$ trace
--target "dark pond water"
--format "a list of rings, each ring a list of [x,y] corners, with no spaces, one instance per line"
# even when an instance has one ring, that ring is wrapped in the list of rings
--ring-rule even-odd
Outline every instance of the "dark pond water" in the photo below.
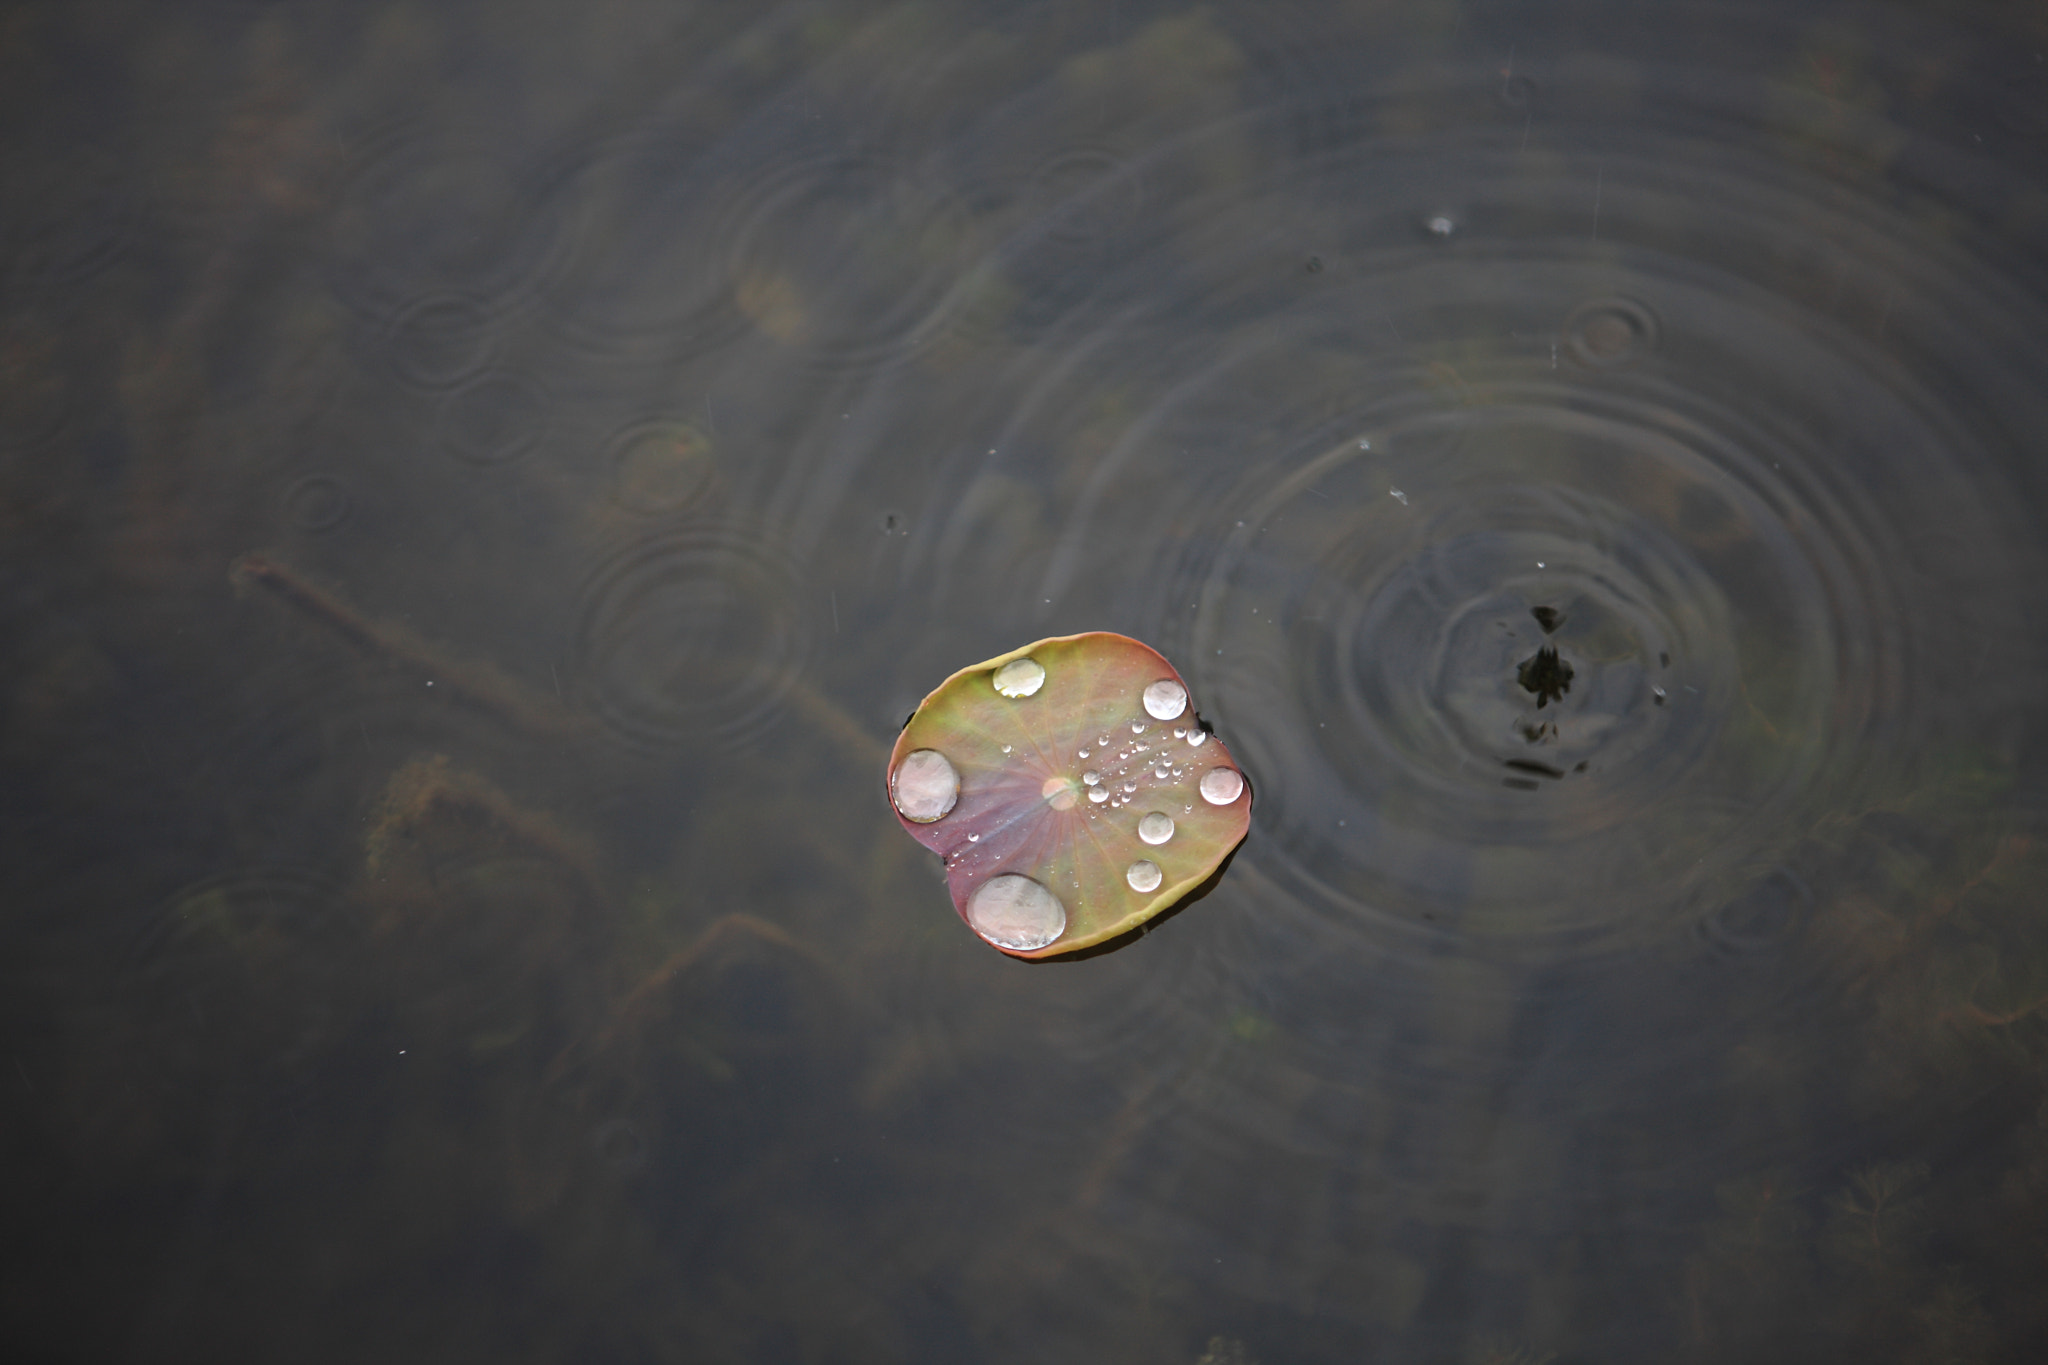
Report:
[[[2007,1361],[2048,1359],[2048,650],[2048,25],[2038,7],[1435,3],[268,4],[13,4],[0,13],[0,642],[4,642],[0,1332],[16,1359],[80,1361],[1282,1362]],[[1110,953],[1033,966],[977,942],[884,799],[883,758],[906,714],[951,671],[1042,637],[1098,628],[1141,637],[1172,659],[1258,792],[1249,838],[1212,892]]]

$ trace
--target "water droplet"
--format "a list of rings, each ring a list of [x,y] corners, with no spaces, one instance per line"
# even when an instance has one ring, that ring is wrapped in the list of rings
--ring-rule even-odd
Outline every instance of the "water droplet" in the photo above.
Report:
[[[1455,219],[1448,213],[1439,213],[1428,216],[1423,223],[1424,228],[1431,236],[1440,240],[1448,239],[1456,233],[1458,225]]]
[[[1401,489],[1389,487],[1389,494],[1404,506],[1408,505],[1409,501],[1408,497]]]
[[[1003,745],[1001,748],[1001,752],[1006,755],[1010,754],[1012,751],[1012,746],[1008,745]]]
[[[1082,780],[1085,784],[1091,787],[1097,786],[1102,779],[1099,771],[1089,770],[1083,773]]]
[[[1133,735],[1138,735],[1143,733],[1146,727],[1143,722],[1134,721],[1131,725],[1131,731]]]
[[[1171,772],[1170,766],[1162,763],[1154,771],[1155,778],[1164,780],[1169,777]]]
[[[1200,746],[1207,740],[1208,732],[1198,727],[1190,729],[1186,737],[1189,746]]]
[[[1138,827],[1138,835],[1143,842],[1149,845],[1157,845],[1164,844],[1173,837],[1175,826],[1172,818],[1162,812],[1155,811],[1147,814],[1140,820]]]
[[[1045,669],[1033,659],[1026,657],[1013,660],[995,670],[992,679],[995,689],[1003,696],[1015,699],[1033,696],[1041,687],[1045,679]]]
[[[1021,951],[1033,951],[1056,940],[1066,927],[1066,912],[1058,897],[1040,883],[1019,874],[1002,874],[985,881],[970,897],[966,906],[969,925],[984,939],[1000,947]]]
[[[1090,750],[1086,748],[1082,748],[1077,751],[1077,757],[1086,759],[1090,754]]]
[[[1098,739],[1098,747],[1106,749],[1111,741],[1111,737],[1105,734]]]
[[[956,804],[959,788],[959,776],[950,761],[935,749],[920,749],[908,754],[891,777],[892,800],[903,817],[917,823],[931,823],[945,816]]]
[[[1123,791],[1127,794],[1133,794],[1137,789],[1137,783],[1134,781],[1130,781],[1123,784]]]
[[[1230,804],[1238,798],[1243,789],[1243,778],[1234,768],[1218,767],[1208,771],[1200,781],[1199,790],[1202,797],[1211,804],[1221,806]]]
[[[1176,727],[1172,734],[1175,739],[1185,738],[1186,731],[1184,727]]]
[[[1138,860],[1129,865],[1126,874],[1126,880],[1133,890],[1142,893],[1154,892],[1160,885],[1163,879],[1161,869],[1154,863],[1148,860]]]
[[[1093,787],[1088,792],[1088,798],[1091,802],[1099,804],[1109,799],[1109,789],[1101,787]]]
[[[1147,686],[1142,693],[1142,703],[1147,713],[1162,721],[1175,719],[1184,711],[1187,703],[1186,689],[1177,681],[1170,679],[1161,679]]]
[[[980,837],[979,833],[969,833],[967,837],[970,843],[978,842]]]

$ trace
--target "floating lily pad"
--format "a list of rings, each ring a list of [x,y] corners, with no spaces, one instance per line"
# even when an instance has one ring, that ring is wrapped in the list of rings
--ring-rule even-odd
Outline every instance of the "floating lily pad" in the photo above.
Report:
[[[926,698],[901,732],[889,760],[888,788],[893,808],[912,837],[945,858],[949,891],[963,920],[989,943],[1015,956],[1040,958],[1079,950],[1131,930],[1179,901],[1214,872],[1247,834],[1252,793],[1226,747],[1202,726],[1185,681],[1159,653],[1127,636],[1098,632],[1044,640],[956,673]]]

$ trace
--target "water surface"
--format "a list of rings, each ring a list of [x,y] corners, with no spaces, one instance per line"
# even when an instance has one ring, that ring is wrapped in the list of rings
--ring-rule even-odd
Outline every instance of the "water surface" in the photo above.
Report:
[[[5,1334],[40,1359],[815,1361],[2023,1361],[2048,1346],[2038,1275],[2048,1240],[2048,752],[2043,749],[2048,294],[2047,31],[2023,9],[1802,5],[287,5],[17,5],[5,19],[6,185],[0,221],[0,517],[5,669]],[[951,671],[1040,637],[1101,628],[1144,638],[1172,659],[1257,789],[1251,836],[1211,893],[1111,953],[1029,966],[978,943],[885,803],[882,759],[905,715]]]

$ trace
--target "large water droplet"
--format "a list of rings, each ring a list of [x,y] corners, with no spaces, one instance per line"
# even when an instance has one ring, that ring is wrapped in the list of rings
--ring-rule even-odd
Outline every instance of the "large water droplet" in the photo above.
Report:
[[[1220,806],[1232,804],[1242,792],[1244,784],[1240,773],[1228,767],[1215,767],[1204,774],[1199,785],[1200,794],[1209,803]]]
[[[1148,860],[1138,860],[1129,865],[1126,874],[1126,880],[1133,890],[1142,893],[1150,893],[1159,887],[1163,879],[1163,874],[1158,865]]]
[[[1032,951],[1046,946],[1059,937],[1066,925],[1066,912],[1058,897],[1040,883],[1019,874],[1002,874],[988,880],[976,889],[967,902],[967,916],[970,926],[984,939],[1000,947],[1021,951]]]
[[[950,761],[935,749],[920,749],[908,754],[891,778],[891,795],[896,808],[905,818],[918,823],[931,823],[945,816],[955,806],[959,789],[959,776]]]
[[[1172,838],[1175,831],[1175,824],[1171,817],[1161,812],[1154,811],[1145,815],[1140,821],[1138,827],[1138,835],[1143,842],[1149,845],[1159,845],[1165,843]]]
[[[1002,695],[1009,698],[1023,698],[1033,696],[1042,686],[1045,679],[1045,669],[1033,659],[1026,657],[1010,661],[995,671],[992,677],[994,688]]]
[[[1190,746],[1199,746],[1205,742],[1208,737],[1208,732],[1198,727],[1190,729],[1186,736],[1187,742]]]
[[[1147,686],[1142,692],[1142,702],[1145,709],[1151,716],[1162,721],[1176,719],[1184,710],[1187,703],[1187,694],[1185,689],[1178,681],[1163,678]]]
[[[1083,773],[1082,778],[1083,783],[1091,787],[1097,786],[1101,780],[1101,774],[1095,770],[1090,770]]]
[[[1088,790],[1088,799],[1094,803],[1100,803],[1109,799],[1110,793],[1107,788],[1095,787]]]

